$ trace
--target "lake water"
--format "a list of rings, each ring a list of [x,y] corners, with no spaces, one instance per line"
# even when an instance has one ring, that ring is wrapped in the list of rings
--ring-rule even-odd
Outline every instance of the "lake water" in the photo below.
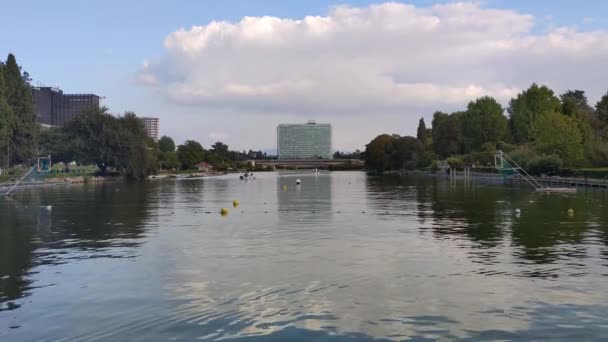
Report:
[[[259,173],[255,181],[241,181],[234,175],[216,178],[171,180],[19,190],[11,199],[0,199],[0,341],[180,341],[234,339],[238,341],[348,341],[387,340],[605,340],[608,336],[608,197],[605,191],[580,191],[575,195],[541,195],[527,189],[480,183],[465,183],[427,177],[369,176],[355,171],[319,175]],[[218,213],[223,206],[231,210],[226,217]],[[241,201],[236,209],[231,206],[234,199]],[[294,185],[298,177],[303,181],[299,188]]]

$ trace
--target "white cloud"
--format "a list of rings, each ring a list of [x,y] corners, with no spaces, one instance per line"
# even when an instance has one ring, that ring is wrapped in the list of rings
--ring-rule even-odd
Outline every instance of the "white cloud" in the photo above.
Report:
[[[208,138],[211,140],[217,141],[219,140],[223,140],[227,138],[227,134],[222,132],[211,132],[208,134]]]
[[[457,3],[420,7],[397,3],[384,3],[365,7],[339,6],[331,9],[326,16],[309,16],[301,19],[266,17],[245,17],[238,22],[215,21],[204,25],[176,31],[168,35],[163,43],[167,53],[157,60],[145,63],[135,78],[140,83],[154,88],[173,103],[209,110],[228,109],[238,113],[277,113],[307,117],[312,115],[338,118],[345,115],[368,115],[369,121],[376,120],[382,115],[401,113],[410,117],[428,116],[436,109],[450,110],[464,107],[467,101],[483,95],[491,95],[504,102],[534,81],[551,86],[558,91],[575,88],[587,90],[591,99],[597,98],[608,86],[602,72],[606,69],[608,58],[608,31],[579,31],[573,28],[557,27],[542,33],[534,32],[535,18],[530,15],[509,10],[488,9],[477,3]]]

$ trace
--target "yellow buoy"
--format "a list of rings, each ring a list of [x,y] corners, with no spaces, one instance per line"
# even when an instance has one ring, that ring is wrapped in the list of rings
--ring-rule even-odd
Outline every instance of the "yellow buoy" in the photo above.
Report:
[[[224,216],[228,215],[228,209],[226,208],[221,208],[220,212],[222,216]]]
[[[283,185],[283,191],[286,191],[287,190],[287,186],[285,185]]]
[[[233,203],[233,207],[236,207],[234,208],[238,207],[239,203],[239,201],[238,200],[234,200]]]

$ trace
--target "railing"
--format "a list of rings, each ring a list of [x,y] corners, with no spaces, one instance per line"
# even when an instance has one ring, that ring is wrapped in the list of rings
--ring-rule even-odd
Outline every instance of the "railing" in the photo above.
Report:
[[[10,188],[9,189],[3,196],[8,196],[18,185],[22,183],[24,179],[32,173],[36,168],[36,166],[34,166]]]
[[[503,152],[499,150],[495,157],[495,161],[496,167],[500,169],[507,170],[511,170],[516,173],[529,184],[537,190],[546,188],[538,182],[538,181],[507,155]],[[501,161],[500,162],[500,168],[498,166],[497,160]]]

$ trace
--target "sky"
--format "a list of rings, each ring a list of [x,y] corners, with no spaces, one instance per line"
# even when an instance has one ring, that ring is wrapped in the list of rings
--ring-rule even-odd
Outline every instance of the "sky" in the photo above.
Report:
[[[30,73],[34,85],[56,86],[68,93],[94,93],[104,97],[103,102],[114,114],[132,110],[139,115],[160,117],[160,135],[170,135],[178,144],[188,139],[198,140],[207,148],[216,141],[222,141],[234,149],[273,150],[276,145],[276,126],[280,123],[327,122],[333,124],[333,146],[335,150],[348,151],[365,148],[365,144],[379,134],[415,135],[419,118],[424,117],[429,127],[434,111],[450,112],[465,109],[468,102],[484,95],[494,96],[506,107],[510,99],[534,82],[547,85],[559,94],[568,89],[584,89],[593,105],[608,89],[608,1],[514,0],[491,0],[472,2],[442,1],[331,1],[325,0],[289,1],[285,0],[161,1],[88,0],[24,1],[0,0],[0,56],[14,52],[19,64]]]

